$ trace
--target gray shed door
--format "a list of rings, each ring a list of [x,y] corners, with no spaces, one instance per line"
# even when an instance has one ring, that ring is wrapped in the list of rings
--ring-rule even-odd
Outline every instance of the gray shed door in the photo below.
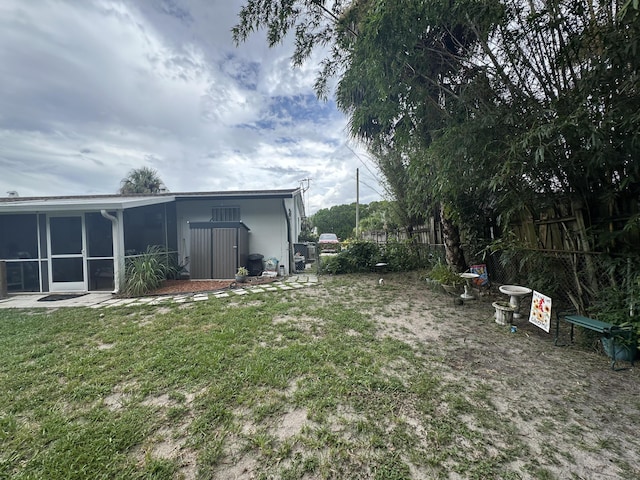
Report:
[[[190,247],[191,279],[230,279],[234,278],[238,262],[238,249],[237,245],[238,235],[238,229],[234,228],[191,228],[190,233],[191,238]]]
[[[234,228],[216,228],[212,230],[214,258],[212,269],[212,278],[219,279],[225,279],[234,278],[237,268],[237,242],[238,230]]]
[[[211,229],[203,228],[192,228],[190,231],[190,277],[196,279],[208,279],[212,278],[212,240]]]

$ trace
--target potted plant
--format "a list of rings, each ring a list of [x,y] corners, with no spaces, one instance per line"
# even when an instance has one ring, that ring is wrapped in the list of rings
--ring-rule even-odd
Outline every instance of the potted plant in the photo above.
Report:
[[[242,267],[239,267],[235,275],[235,279],[237,283],[242,283],[246,282],[246,278],[248,274],[248,270],[244,266],[240,266]]]
[[[429,274],[430,279],[440,284],[446,293],[456,294],[461,292],[464,281],[459,274],[455,272],[447,265],[441,262],[434,265]]]
[[[632,325],[621,325],[622,330],[618,330],[610,336],[602,336],[601,341],[604,351],[613,362],[620,360],[621,361],[633,362],[636,358],[638,349],[637,340],[637,335]]]

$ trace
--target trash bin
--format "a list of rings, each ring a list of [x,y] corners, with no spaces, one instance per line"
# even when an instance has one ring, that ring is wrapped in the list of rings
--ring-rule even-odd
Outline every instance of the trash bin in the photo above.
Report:
[[[247,268],[250,276],[261,276],[263,269],[263,260],[264,256],[261,254],[248,254]]]

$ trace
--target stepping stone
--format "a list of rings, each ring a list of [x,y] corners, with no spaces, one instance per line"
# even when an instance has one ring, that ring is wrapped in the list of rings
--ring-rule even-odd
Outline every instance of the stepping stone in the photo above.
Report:
[[[124,306],[132,302],[126,302],[122,300],[118,300],[117,302],[107,305],[108,308]]]
[[[121,302],[121,299],[110,299],[103,302],[102,301],[102,305],[106,305],[115,304]]]
[[[261,293],[266,291],[262,288],[257,287],[249,290],[249,293]]]
[[[233,292],[237,295],[244,295],[248,293],[246,290],[245,290],[239,289],[241,290],[234,290]]]
[[[222,293],[218,294],[213,295],[217,298],[222,298],[229,297],[229,294],[227,293]]]
[[[160,297],[153,300],[153,301],[148,304],[152,305],[157,305],[165,302],[171,299],[171,297]]]
[[[292,290],[293,288],[293,287],[286,285],[281,285],[280,288],[282,290]]]
[[[208,295],[195,295],[193,298],[194,301],[201,301],[208,300]]]

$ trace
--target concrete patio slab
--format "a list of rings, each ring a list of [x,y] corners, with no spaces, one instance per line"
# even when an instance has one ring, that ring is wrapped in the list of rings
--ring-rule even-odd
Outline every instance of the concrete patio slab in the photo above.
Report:
[[[40,308],[78,307],[88,307],[103,303],[113,299],[113,295],[109,292],[100,292],[96,293],[90,293],[77,297],[63,300],[51,301],[38,301],[46,297],[51,294],[25,294],[13,295],[0,301],[0,308],[17,308],[21,309]]]

